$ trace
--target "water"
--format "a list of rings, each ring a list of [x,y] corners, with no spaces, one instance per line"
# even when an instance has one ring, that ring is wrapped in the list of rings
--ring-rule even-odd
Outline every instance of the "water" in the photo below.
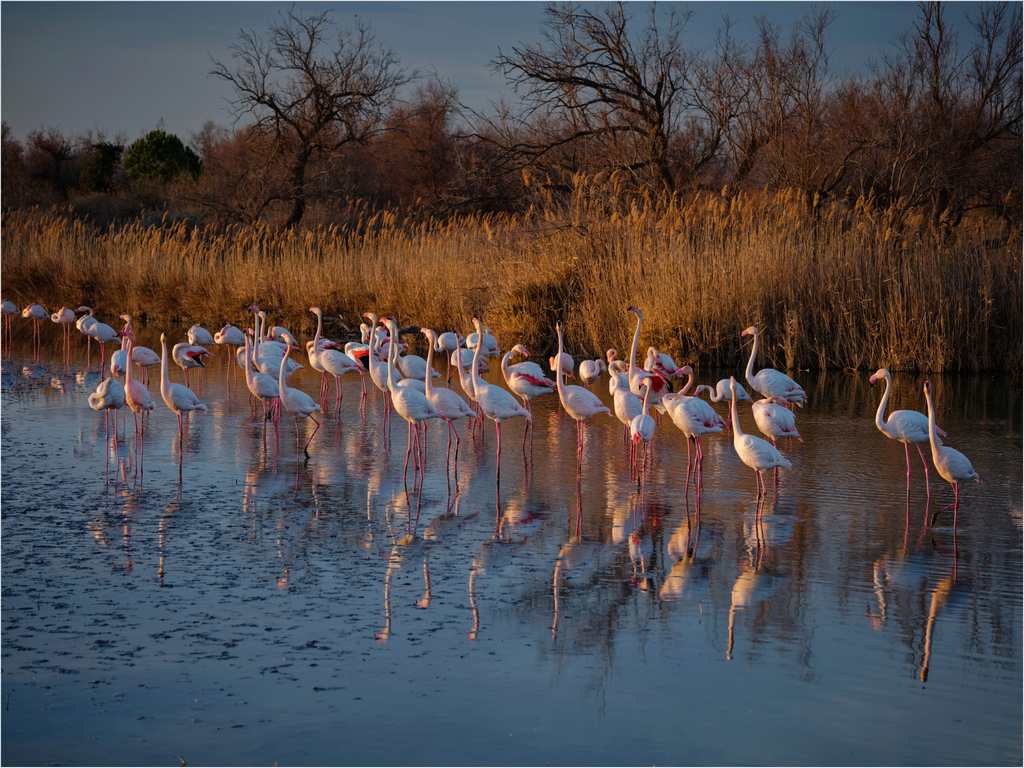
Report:
[[[201,388],[211,412],[189,417],[183,443],[157,392],[140,454],[129,413],[116,450],[105,448],[103,419],[85,401],[97,382],[96,349],[90,374],[77,335],[71,364],[62,363],[59,341],[34,361],[22,337],[2,360],[3,763],[10,764],[170,764],[494,765],[575,764],[1001,765],[1021,763],[1021,382],[992,376],[932,376],[940,423],[985,481],[964,485],[955,538],[950,514],[928,526],[929,513],[953,500],[951,488],[932,470],[930,508],[921,464],[914,449],[908,498],[904,452],[872,425],[882,387],[848,372],[800,373],[811,403],[796,415],[804,441],[782,446],[796,470],[781,474],[757,523],[754,477],[722,435],[705,438],[704,491],[687,486],[686,442],[667,418],[658,427],[644,491],[631,480],[618,421],[603,415],[586,424],[584,469],[577,484],[574,427],[552,395],[534,400],[535,433],[524,452],[521,420],[505,424],[500,485],[496,483],[494,424],[462,436],[457,475],[446,473],[444,429],[430,427],[425,481],[402,483],[407,430],[397,417],[386,440],[379,394],[361,409],[358,378],[346,378],[342,405],[333,402],[304,462],[290,418],[276,432],[251,413],[243,383],[228,389],[224,351],[212,357]],[[890,408],[923,408],[922,377],[896,373]],[[289,382],[315,395],[319,378],[300,370]],[[756,431],[747,404],[740,412],[745,431]],[[139,342],[159,350],[158,336],[143,332]],[[698,371],[700,381],[716,381],[723,372]],[[606,378],[596,389],[609,406]]]

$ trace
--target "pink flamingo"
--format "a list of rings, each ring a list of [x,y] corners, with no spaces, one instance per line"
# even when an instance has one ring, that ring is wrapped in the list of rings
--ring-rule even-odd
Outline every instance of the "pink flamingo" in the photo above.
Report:
[[[515,417],[523,417],[532,423],[532,414],[518,403],[514,395],[501,387],[487,383],[480,377],[478,367],[482,344],[478,344],[475,349],[470,375],[471,379],[471,396],[475,399],[483,414],[495,422],[497,435],[497,460],[496,474],[500,478],[501,436],[502,421]],[[473,321],[478,333],[482,332],[480,321],[474,316]]]
[[[566,412],[577,422],[578,441],[578,478],[581,474],[583,451],[583,424],[584,420],[600,413],[612,414],[608,407],[603,405],[597,395],[582,386],[574,385],[565,385],[563,381],[563,370],[559,366],[556,377],[556,383],[560,401]],[[556,324],[556,331],[558,339],[558,355],[556,359],[561,359],[564,345],[562,331],[562,324],[559,320]]]
[[[321,336],[322,328],[322,313],[319,307],[311,307],[309,311],[318,317],[318,325],[312,348],[309,352],[311,362],[315,359],[322,369],[324,375],[329,374],[334,377],[336,385],[336,400],[340,401],[342,397],[340,386],[340,380],[343,375],[354,372],[360,375],[363,395],[366,395],[365,382],[365,368],[357,361],[338,349],[323,349]]]
[[[777,370],[770,368],[761,369],[755,376],[753,372],[754,361],[759,347],[759,331],[755,326],[751,326],[742,331],[741,336],[753,335],[754,341],[750,357],[746,369],[746,380],[753,389],[765,396],[779,396],[791,403],[803,406],[807,400],[807,394],[793,379]]]
[[[153,411],[155,406],[147,388],[133,378],[131,366],[127,366],[125,373],[125,384],[126,402],[133,412],[135,419],[136,434],[140,433],[140,427],[138,415]],[[125,337],[129,340],[128,349],[129,357],[136,337],[132,331],[122,331],[116,335]]]
[[[753,403],[751,408],[756,424],[760,431],[770,439],[773,445],[777,447],[777,437],[794,437],[803,442],[802,438],[797,430],[793,413],[788,409],[786,400],[777,396],[771,396]]]
[[[627,311],[633,312],[637,317],[637,322],[628,362],[629,382],[630,390],[640,398],[643,394],[640,385],[641,381],[646,378],[653,378],[657,379],[652,383],[652,403],[658,404],[666,394],[670,393],[671,388],[667,379],[654,372],[649,372],[637,367],[636,362],[636,355],[643,315],[642,310],[632,306]]]
[[[112,376],[107,375],[100,383],[95,392],[89,395],[88,402],[90,407],[95,411],[104,411],[106,440],[109,439],[109,422],[110,412],[114,410],[115,429],[116,431],[116,411],[126,405],[126,392],[124,386]]]
[[[553,392],[557,386],[555,382],[547,378],[539,365],[531,361],[527,360],[514,364],[508,364],[512,355],[517,353],[529,358],[529,352],[523,344],[517,344],[503,355],[501,362],[501,368],[503,376],[510,390],[522,398],[525,408],[532,414],[532,397]],[[532,419],[529,426],[532,433],[533,424]],[[524,445],[526,434],[524,430]]]
[[[655,421],[648,413],[649,401],[652,383],[650,379],[645,379],[641,384],[644,391],[644,397],[641,412],[632,419],[629,426],[632,443],[636,447],[642,440],[644,444],[643,462],[640,475],[641,485],[646,471],[648,448],[653,439],[655,430]]]
[[[179,438],[183,436],[183,424],[182,415],[197,410],[208,412],[207,406],[186,386],[170,382],[168,372],[166,334],[161,332],[161,383],[160,390],[162,398],[169,409],[176,414],[178,426]]]
[[[189,386],[189,368],[206,368],[202,359],[204,355],[209,356],[211,353],[204,347],[185,342],[174,345],[171,355],[175,363],[183,369],[186,385]],[[200,379],[200,390],[201,388],[201,377]]]
[[[952,485],[955,496],[954,502],[940,509],[934,513],[931,520],[932,524],[939,513],[952,508],[954,513],[954,533],[956,528],[959,499],[959,483],[964,480],[973,479],[980,483],[981,479],[966,456],[957,450],[942,445],[938,439],[934,408],[931,395],[931,388],[930,381],[925,381],[924,388],[928,412],[929,441],[931,448],[933,461],[940,476]]]
[[[120,337],[119,333],[110,326],[104,323],[95,320],[90,324],[83,322],[80,327],[83,333],[91,338],[96,338],[101,347],[101,360],[106,360],[105,355],[105,343],[111,342]],[[87,307],[85,307],[89,312],[91,318],[92,310]]]
[[[243,335],[244,350],[247,363],[244,368],[247,387],[252,395],[262,402],[264,422],[267,420],[268,402],[270,406],[272,415],[279,411],[279,391],[278,382],[271,376],[256,370],[251,361],[252,346],[248,335]]]
[[[22,310],[22,316],[33,320],[34,329],[33,334],[33,350],[35,355],[38,355],[40,343],[40,333],[39,324],[40,320],[45,319],[50,316],[42,305],[31,303]]]
[[[280,404],[295,420],[297,442],[299,446],[300,440],[298,422],[298,417],[308,418],[315,423],[316,427],[308,439],[303,449],[307,460],[309,457],[308,446],[318,430],[320,425],[313,415],[316,412],[322,412],[321,407],[303,391],[290,387],[286,383],[286,367],[292,347],[290,345],[281,359],[278,380],[278,395]]]
[[[0,304],[0,312],[4,316],[7,341],[8,348],[12,343],[12,321],[14,315],[20,314],[18,307],[11,301],[4,299]]]
[[[738,419],[737,406],[737,399],[734,378],[730,377],[730,383],[732,391],[731,410],[734,432],[733,442],[735,450],[742,462],[755,471],[758,489],[758,498],[768,493],[762,474],[779,467],[793,468],[791,463],[772,445],[761,438],[743,433]]]
[[[904,443],[905,449],[908,485],[911,474],[911,468],[909,456],[909,443],[915,443],[926,472],[926,487],[928,487],[929,475],[928,466],[919,443],[929,442],[929,430],[928,417],[919,412],[911,410],[900,410],[892,411],[887,420],[883,421],[883,415],[889,399],[892,383],[888,369],[881,368],[868,379],[872,385],[881,378],[885,378],[886,386],[875,416],[875,423],[878,429],[889,438]],[[937,436],[946,436],[946,432],[936,426]]]
[[[456,440],[455,462],[457,466],[458,451],[460,439],[457,431],[454,426],[454,422],[470,417],[477,416],[474,411],[463,398],[452,390],[447,388],[435,389],[431,377],[427,377],[425,381],[425,396],[440,413],[448,425],[448,449],[450,453],[451,434],[454,432]],[[426,364],[428,369],[432,369],[434,351],[438,346],[438,335],[430,328],[421,328],[420,332],[424,334],[428,341],[428,354]]]
[[[69,356],[70,350],[70,325],[76,322],[76,316],[73,310],[62,306],[62,308],[50,316],[51,322],[63,325],[63,346],[65,357]]]
[[[580,363],[579,370],[579,377],[583,384],[588,387],[592,386],[607,369],[605,360],[599,358],[594,360],[585,360]]]
[[[388,387],[391,394],[392,405],[402,418],[406,420],[408,425],[408,441],[405,471],[407,473],[409,459],[412,449],[414,432],[416,436],[417,452],[416,464],[422,468],[425,461],[425,445],[421,449],[419,437],[421,425],[427,420],[433,418],[443,418],[443,414],[434,406],[424,393],[415,388],[398,385],[395,378],[395,361],[398,355],[398,328],[393,318],[384,318],[381,322],[385,323],[390,331],[392,342],[389,346]]]

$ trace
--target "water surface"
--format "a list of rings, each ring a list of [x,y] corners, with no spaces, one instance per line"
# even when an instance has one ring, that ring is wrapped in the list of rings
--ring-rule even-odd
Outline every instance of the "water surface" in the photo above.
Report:
[[[211,412],[189,417],[183,441],[152,380],[156,405],[137,444],[130,413],[115,442],[105,442],[103,418],[86,404],[98,380],[96,351],[87,370],[83,340],[74,336],[70,363],[53,343],[34,361],[23,337],[2,358],[3,763],[8,764],[158,764],[507,765],[560,764],[1019,765],[1021,761],[1021,382],[994,376],[932,376],[940,423],[985,481],[964,486],[955,537],[948,513],[929,526],[930,513],[953,500],[951,488],[932,470],[930,499],[915,450],[908,492],[903,446],[887,440],[872,424],[881,390],[863,374],[800,372],[811,402],[796,415],[804,442],[780,445],[796,470],[781,474],[758,515],[754,477],[721,434],[705,438],[704,488],[688,485],[686,441],[666,417],[657,428],[648,479],[639,490],[626,461],[620,423],[605,415],[586,423],[583,471],[577,480],[576,429],[553,395],[535,399],[532,441],[517,419],[504,426],[500,482],[496,479],[494,423],[463,433],[457,471],[446,471],[445,429],[428,429],[426,475],[403,478],[407,428],[396,416],[385,433],[383,400],[373,393],[361,407],[359,380],[347,377],[340,406],[332,399],[305,461],[290,418],[275,428],[253,413],[223,351],[213,355],[201,387]],[[896,373],[891,407],[923,409],[922,377]],[[305,369],[289,380],[315,397],[319,378]],[[739,415],[744,430],[757,433],[747,404]],[[701,383],[740,372],[697,371]],[[158,335],[143,332],[139,342],[159,350]],[[606,377],[596,389],[609,406]]]

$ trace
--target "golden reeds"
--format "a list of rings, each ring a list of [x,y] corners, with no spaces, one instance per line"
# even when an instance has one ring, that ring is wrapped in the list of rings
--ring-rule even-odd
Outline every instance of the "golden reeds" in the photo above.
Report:
[[[1019,371],[1022,363],[1021,234],[996,221],[963,226],[953,234],[909,225],[867,205],[822,204],[810,215],[795,194],[703,195],[686,202],[626,194],[615,174],[597,180],[578,178],[567,201],[521,215],[471,215],[442,221],[415,221],[393,212],[360,210],[347,225],[300,232],[233,226],[215,234],[180,223],[134,224],[104,233],[52,211],[6,212],[2,224],[2,273],[4,298],[48,306],[90,304],[107,321],[125,311],[145,322],[219,325],[246,322],[245,308],[254,303],[267,309],[273,321],[305,334],[312,330],[311,304],[356,326],[364,310],[396,316],[400,324],[468,331],[473,314],[491,326],[503,347],[520,340],[538,355],[552,349],[555,320],[563,319],[573,353],[594,357],[610,346],[628,346],[634,322],[625,310],[632,303],[645,309],[644,348],[652,344],[696,366],[731,366],[743,361],[739,331],[753,323],[764,330],[764,364],[793,367]]]

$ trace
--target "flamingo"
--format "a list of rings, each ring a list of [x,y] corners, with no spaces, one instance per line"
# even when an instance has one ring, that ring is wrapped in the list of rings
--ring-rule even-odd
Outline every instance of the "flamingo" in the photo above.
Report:
[[[304,392],[298,389],[290,387],[286,384],[287,375],[286,370],[292,348],[290,344],[281,359],[278,375],[278,395],[280,405],[290,414],[294,417],[296,429],[297,445],[300,441],[298,422],[298,417],[308,418],[315,423],[316,427],[308,439],[303,449],[307,460],[309,457],[308,446],[319,428],[320,424],[313,415],[316,412],[322,412],[322,408],[310,397]]]
[[[487,383],[480,377],[477,364],[481,354],[482,344],[476,346],[471,372],[470,394],[476,401],[482,413],[495,422],[497,435],[496,475],[500,477],[501,437],[501,425],[504,420],[521,416],[532,422],[532,414],[518,403],[514,395],[503,388]],[[478,333],[482,332],[480,321],[474,316],[473,321]]]
[[[116,411],[126,405],[126,394],[124,386],[112,376],[108,376],[100,382],[95,392],[89,395],[88,400],[89,406],[94,410],[104,412],[106,438],[109,438],[109,422],[110,410],[115,412],[115,430],[116,428]]]
[[[629,425],[631,440],[635,448],[640,441],[644,441],[644,450],[643,465],[641,469],[641,484],[646,469],[648,449],[650,444],[653,439],[655,430],[655,421],[648,413],[649,401],[652,383],[650,379],[645,379],[641,385],[644,390],[644,398],[642,403],[641,412],[632,419]]]
[[[437,336],[436,347],[436,351],[448,353],[445,355],[446,361],[447,373],[446,382],[450,384],[451,378],[451,353],[460,347],[456,333],[452,332],[446,332]]]
[[[263,406],[264,422],[266,422],[268,402],[273,412],[278,405],[279,390],[278,383],[272,376],[256,370],[251,363],[252,346],[248,335],[243,335],[244,350],[248,363],[244,367],[246,382],[247,387],[252,395],[260,400]]]
[[[575,385],[565,385],[563,381],[563,370],[559,366],[556,377],[556,384],[561,404],[567,413],[577,422],[578,441],[578,478],[582,468],[583,444],[583,421],[599,413],[606,413],[611,414],[611,410],[602,404],[599,398],[591,391],[581,386]],[[558,354],[556,358],[561,360],[564,345],[562,333],[562,324],[560,320],[556,324],[556,331],[558,339]]]
[[[105,360],[105,343],[113,341],[120,335],[109,325],[94,320],[91,324],[82,323],[80,327],[83,333],[89,337],[97,339],[101,347],[101,360]],[[89,316],[91,317],[92,310],[87,307],[83,307],[89,311]]]
[[[466,348],[475,351],[477,344],[477,339],[482,337],[483,343],[481,353],[484,357],[501,355],[500,350],[495,338],[490,332],[488,327],[481,325],[477,333],[471,333],[466,338]]]
[[[804,441],[797,430],[793,413],[788,409],[786,400],[777,396],[771,396],[753,403],[751,409],[756,424],[760,431],[770,439],[773,445],[777,447],[777,437],[795,437],[802,442]]]
[[[216,344],[213,336],[204,328],[196,324],[190,327],[187,332],[188,343],[195,346],[203,346]]]
[[[440,374],[435,370],[429,367],[426,360],[420,356],[416,355],[402,354],[397,357],[396,365],[406,379],[423,380],[426,378],[428,369],[430,369],[430,378],[441,378]]]
[[[981,479],[966,456],[955,449],[942,445],[939,441],[937,434],[938,430],[935,420],[935,413],[931,393],[931,386],[929,381],[925,381],[924,388],[928,412],[928,430],[933,462],[941,477],[951,484],[954,490],[955,498],[953,503],[936,511],[932,517],[932,524],[939,513],[952,508],[954,513],[954,533],[956,529],[957,513],[959,502],[959,483],[964,480],[973,479],[980,483]]]
[[[737,405],[737,395],[735,387],[735,379],[730,376],[731,400],[731,412],[734,429],[733,441],[735,450],[742,462],[754,470],[758,488],[758,498],[768,493],[763,478],[764,473],[779,467],[793,468],[791,463],[771,444],[759,437],[745,434],[742,430],[738,420]]]
[[[396,318],[381,319],[382,324],[386,320],[391,320],[388,324],[388,338],[384,352],[388,356],[389,366],[395,368],[396,386],[412,388],[425,395],[426,389],[424,380],[426,375],[425,362],[423,378],[413,378],[406,375],[399,365],[399,358],[401,354],[409,346],[399,341],[399,333]],[[390,353],[393,345],[396,351],[393,357]]]
[[[161,381],[160,390],[162,398],[168,408],[176,414],[178,426],[179,438],[183,437],[183,424],[182,415],[197,410],[208,412],[207,406],[187,387],[176,383],[171,383],[168,374],[166,333],[161,333]]]
[[[213,335],[213,343],[230,347],[241,347],[245,345],[245,337],[242,331],[232,324],[228,323]]]
[[[742,331],[741,336],[753,335],[754,339],[750,357],[746,369],[746,379],[749,385],[756,391],[767,397],[774,395],[801,406],[807,402],[807,394],[793,379],[777,370],[770,368],[761,369],[755,376],[753,372],[754,361],[759,347],[759,331],[755,326],[751,326]]]
[[[39,324],[40,320],[48,318],[50,314],[40,305],[35,303],[31,303],[22,310],[22,316],[33,320],[33,347],[34,353],[38,354],[40,341],[40,335]]]
[[[607,369],[605,361],[601,358],[593,360],[585,360],[580,363],[579,370],[580,379],[585,386],[591,386]]]
[[[426,461],[418,439],[420,425],[430,418],[444,418],[443,414],[430,401],[425,394],[413,388],[399,386],[395,379],[395,361],[398,355],[398,328],[393,318],[385,318],[381,321],[386,324],[391,335],[392,342],[389,346],[388,387],[391,394],[392,404],[401,417],[408,422],[408,441],[405,468],[406,474],[415,431],[417,438],[417,463],[422,467],[421,454]]]
[[[627,311],[633,312],[637,317],[637,322],[628,362],[629,385],[632,392],[639,397],[643,395],[640,384],[643,379],[653,377],[657,379],[652,386],[652,402],[656,404],[660,403],[663,397],[671,391],[668,380],[656,373],[646,371],[636,366],[636,355],[643,315],[642,311],[632,305]]]
[[[63,325],[63,336],[65,355],[69,351],[70,343],[70,325],[76,322],[76,316],[73,310],[63,306],[62,305],[61,309],[49,316],[52,322]]]
[[[623,388],[629,391],[629,385],[628,368],[625,362],[620,360],[613,360],[608,367],[609,377],[609,393],[613,395],[617,389]]]
[[[609,382],[610,392],[613,398],[613,413],[624,426],[624,435],[627,440],[631,423],[635,417],[641,414],[643,406],[643,401],[629,389],[627,374],[613,373]],[[623,361],[615,361],[619,367],[624,366]]]
[[[174,345],[171,356],[175,363],[183,369],[185,378],[186,386],[189,386],[189,376],[188,372],[190,368],[206,368],[202,358],[205,355],[210,355],[210,352],[204,347],[184,342],[178,344]]]
[[[557,374],[560,370],[564,372],[566,376],[575,377],[573,372],[575,365],[573,358],[567,353],[562,352],[554,356],[549,357],[549,367],[552,372]]]
[[[138,414],[152,411],[155,406],[148,390],[144,385],[133,378],[131,366],[127,366],[125,373],[125,389],[127,405],[131,408],[135,417],[136,433],[140,432]],[[117,336],[125,336],[129,340],[128,347],[129,358],[134,344],[135,336],[131,330],[118,332]]]
[[[98,322],[93,315],[93,310],[87,306],[83,305],[75,310],[76,314],[84,312],[86,313],[75,321],[76,326],[82,334],[86,336],[87,340],[87,365],[91,363],[91,339],[93,338],[86,333],[87,328]]]
[[[11,301],[5,299],[0,302],[0,310],[5,320],[7,340],[9,346],[12,342],[12,321],[14,315],[20,314],[18,307]]]
[[[474,411],[461,396],[447,388],[435,389],[430,377],[425,382],[425,396],[438,411],[448,424],[449,437],[448,448],[450,452],[451,436],[453,431],[456,439],[455,461],[457,465],[458,452],[460,439],[457,431],[454,426],[454,422],[465,418],[477,416]],[[428,339],[428,355],[426,363],[428,369],[432,368],[434,350],[439,346],[439,338],[433,330],[428,328],[421,328],[420,332]]]
[[[687,396],[685,393],[693,383],[692,367],[684,366],[682,370],[690,376],[688,383],[680,393],[670,393],[663,398],[661,404],[662,409],[667,412],[675,425],[687,438],[688,460],[688,477],[691,460],[689,438],[693,439],[695,444],[696,482],[702,484],[703,450],[700,437],[705,434],[721,433],[726,424],[708,403],[696,396]],[[703,385],[697,389],[698,395]]]
[[[136,365],[139,365],[142,370],[144,378],[144,385],[149,386],[149,368],[161,364],[161,358],[151,349],[147,347],[133,345],[131,353],[131,362]]]
[[[645,364],[645,369],[651,371],[655,371],[665,376],[671,376],[676,375],[680,368],[668,354],[662,353],[656,348],[652,346],[648,348],[647,357]]]
[[[346,374],[356,372],[360,375],[363,395],[366,394],[364,374],[366,369],[361,364],[338,349],[321,349],[322,317],[322,312],[319,307],[311,307],[310,312],[316,314],[318,321],[317,330],[309,352],[311,363],[315,360],[320,366],[325,376],[328,372],[334,377],[336,385],[336,398],[339,402],[342,398],[340,386],[340,377]]]
[[[501,361],[501,369],[506,383],[511,390],[523,400],[525,408],[532,413],[531,402],[533,397],[555,391],[557,386],[555,382],[547,378],[538,364],[528,360],[513,364],[509,363],[511,356],[517,353],[527,358],[531,355],[523,344],[516,344],[513,348],[506,352]]]
[[[270,328],[268,332],[268,338],[283,344],[286,344],[293,347],[297,347],[298,343],[294,336],[285,328],[280,326],[275,325]]]
[[[905,449],[908,484],[911,473],[909,454],[909,443],[915,443],[926,473],[926,487],[928,486],[929,476],[928,466],[920,447],[920,443],[929,442],[929,432],[928,417],[919,412],[911,410],[900,410],[892,411],[887,420],[883,421],[883,415],[889,399],[892,383],[888,369],[881,368],[868,379],[871,384],[884,377],[886,384],[885,389],[875,417],[875,423],[878,429],[889,438],[904,443]],[[947,436],[945,431],[936,426],[937,436]],[[940,445],[942,441],[937,438]]]

